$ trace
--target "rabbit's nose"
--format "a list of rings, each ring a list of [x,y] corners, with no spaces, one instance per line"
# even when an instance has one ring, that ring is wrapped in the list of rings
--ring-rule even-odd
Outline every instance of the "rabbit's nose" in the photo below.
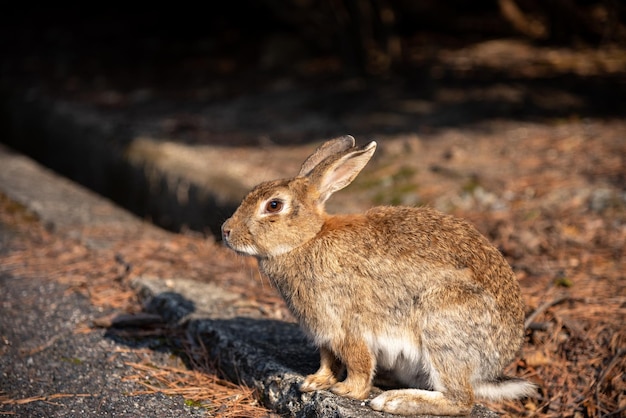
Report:
[[[222,227],[222,236],[224,240],[226,240],[228,239],[231,232],[231,229],[227,228],[223,226]]]

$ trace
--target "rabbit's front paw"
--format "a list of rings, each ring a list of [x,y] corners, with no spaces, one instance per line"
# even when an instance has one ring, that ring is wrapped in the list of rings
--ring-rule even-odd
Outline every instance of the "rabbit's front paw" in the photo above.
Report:
[[[355,399],[365,399],[369,394],[371,388],[369,384],[365,382],[361,382],[354,380],[347,380],[342,382],[339,382],[330,387],[330,391],[335,394],[341,396],[347,397]]]
[[[300,386],[300,391],[305,392],[310,392],[318,390],[324,390],[329,388],[334,385],[338,381],[332,373],[322,373],[318,372],[307,376],[304,381]]]

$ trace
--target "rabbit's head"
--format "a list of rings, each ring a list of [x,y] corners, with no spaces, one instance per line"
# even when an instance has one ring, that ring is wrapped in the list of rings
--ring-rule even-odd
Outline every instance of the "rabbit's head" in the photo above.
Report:
[[[264,182],[255,187],[245,198],[233,215],[222,225],[222,234],[224,242],[235,251],[262,258],[277,256],[288,252],[312,239],[321,229],[326,217],[324,205],[331,194],[349,185],[371,158],[376,148],[376,143],[372,142],[362,147],[355,147],[355,139],[351,136],[345,136],[328,141],[320,146],[303,164],[296,178]]]

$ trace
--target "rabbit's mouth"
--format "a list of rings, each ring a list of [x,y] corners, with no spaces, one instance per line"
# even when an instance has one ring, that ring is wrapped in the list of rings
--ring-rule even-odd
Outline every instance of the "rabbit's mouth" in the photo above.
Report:
[[[237,248],[232,246],[227,243],[226,245],[231,249],[238,253],[238,254],[252,256],[258,256],[259,254],[257,250],[252,246],[244,246],[240,248]]]
[[[280,244],[270,248],[263,248],[252,244],[237,242],[233,242],[232,236],[228,233],[222,233],[222,240],[225,246],[238,253],[244,255],[253,256],[261,258],[270,258],[280,256],[290,252],[294,249],[294,246],[287,244]]]
[[[227,247],[240,254],[246,255],[255,256],[259,255],[259,251],[255,246],[251,245],[242,244],[238,245],[233,243],[229,236],[223,235],[223,242]]]
[[[261,258],[270,258],[280,256],[288,253],[293,250],[293,247],[289,245],[279,245],[273,248],[265,250],[266,249],[260,249],[253,245],[247,244],[234,244],[229,238],[224,238],[223,241],[226,246],[231,249],[240,254],[244,255],[253,256]]]

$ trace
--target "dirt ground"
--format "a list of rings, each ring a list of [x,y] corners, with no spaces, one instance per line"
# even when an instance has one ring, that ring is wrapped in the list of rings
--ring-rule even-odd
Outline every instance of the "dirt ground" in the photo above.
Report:
[[[323,140],[333,133],[355,135],[359,143],[374,137],[381,144],[377,156],[353,185],[333,198],[333,205],[352,212],[377,204],[429,205],[469,220],[501,250],[511,264],[521,284],[527,316],[525,343],[519,358],[506,372],[531,380],[540,386],[539,398],[488,406],[506,416],[557,417],[626,417],[626,129],[624,97],[626,74],[626,53],[621,48],[581,49],[538,47],[524,42],[499,40],[465,47],[442,47],[429,54],[417,41],[415,61],[428,63],[425,85],[386,80],[371,87],[361,80],[323,89],[302,101],[292,79],[275,80],[265,92],[245,101],[232,91],[196,90],[192,87],[123,89],[113,76],[107,79],[67,77],[65,84],[41,83],[53,93],[107,111],[125,111],[136,100],[186,99],[195,94],[216,101],[201,112],[184,109],[165,119],[152,134],[190,144],[227,143],[230,139],[242,146],[273,146]],[[116,248],[90,249],[66,238],[56,236],[6,201],[0,207],[0,216],[27,233],[28,239],[2,261],[17,271],[46,272],[90,297],[93,304],[135,313],[140,307],[127,282],[134,276],[182,277],[215,282],[242,295],[242,304],[273,318],[291,320],[284,304],[250,259],[235,256],[212,238],[191,231],[173,235],[169,241],[131,240]],[[264,415],[252,401],[250,416]],[[238,87],[250,98],[249,84]],[[333,67],[334,63],[315,61],[316,65]],[[198,382],[186,377],[189,388]],[[202,68],[202,61],[187,61]],[[38,261],[24,264],[25,258]]]

